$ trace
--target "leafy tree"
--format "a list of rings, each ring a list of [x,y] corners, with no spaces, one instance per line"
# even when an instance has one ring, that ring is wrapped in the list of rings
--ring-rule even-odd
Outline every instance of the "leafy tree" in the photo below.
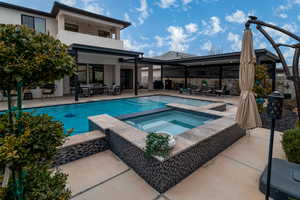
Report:
[[[263,110],[264,98],[266,98],[272,91],[271,83],[270,82],[270,78],[268,74],[267,67],[264,65],[256,65],[255,70],[255,84],[253,88],[253,90],[256,96],[256,99],[258,107],[260,114]]]
[[[0,129],[5,131],[0,131],[2,136],[1,157],[1,162],[9,165],[12,170],[13,176],[13,180],[17,199],[24,199],[23,193],[25,176],[24,169],[28,170],[40,163],[41,155],[45,156],[44,161],[51,160],[52,153],[48,154],[47,148],[50,150],[59,146],[64,137],[60,137],[63,130],[61,124],[50,122],[46,115],[39,118],[33,118],[27,115],[22,116],[22,91],[27,87],[34,87],[43,85],[61,79],[66,75],[72,75],[75,71],[75,64],[74,60],[68,53],[68,47],[56,39],[48,35],[36,32],[32,29],[18,25],[6,25],[0,24],[0,90],[8,97],[8,115],[5,120],[0,123]],[[13,107],[11,95],[13,91],[17,91],[17,107]],[[56,136],[53,140],[48,130],[56,129]],[[45,141],[45,137],[53,141],[57,139],[53,144]],[[27,119],[33,120],[28,123]],[[48,121],[47,125],[42,123]],[[33,127],[31,123],[36,123]],[[47,154],[39,154],[43,152]],[[39,131],[38,135],[36,130]]]

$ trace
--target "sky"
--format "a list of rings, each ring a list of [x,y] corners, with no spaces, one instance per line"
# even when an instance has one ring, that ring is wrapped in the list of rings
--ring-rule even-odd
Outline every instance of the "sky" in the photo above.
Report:
[[[241,47],[242,34],[244,29],[244,23],[249,15],[255,15],[261,20],[284,28],[300,36],[300,0],[57,0],[62,3],[96,13],[131,22],[131,26],[123,30],[121,34],[126,49],[145,52],[145,56],[157,56],[170,50],[183,52],[198,55],[204,55],[239,51]],[[6,0],[5,2],[24,6],[46,11],[51,11],[54,0]],[[272,48],[268,42],[256,29],[254,25],[252,26],[254,37],[254,48],[266,48],[272,51]],[[291,39],[275,31],[266,29],[277,42],[291,44],[296,43]],[[287,48],[283,48],[283,52],[290,64],[294,49]]]

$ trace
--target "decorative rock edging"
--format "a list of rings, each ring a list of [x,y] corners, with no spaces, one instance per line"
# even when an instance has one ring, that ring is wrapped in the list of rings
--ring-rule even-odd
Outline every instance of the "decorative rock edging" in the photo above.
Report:
[[[198,107],[172,104],[168,106],[180,109],[184,109],[205,114],[218,116],[217,119],[183,133],[176,136],[176,144],[168,158],[154,157],[147,159],[144,155],[145,140],[147,133],[135,128],[116,118],[106,115],[102,115],[89,117],[90,130],[100,130],[106,133],[110,148],[110,150],[118,156],[150,185],[161,193],[166,191],[178,183],[215,156],[240,138],[245,135],[245,131],[240,128],[231,116],[232,113],[223,112],[212,110],[207,110],[214,107]],[[224,107],[223,105],[216,105]]]
[[[161,161],[155,158],[146,159],[144,156],[144,151],[129,142],[112,131],[107,131],[109,138],[111,149],[118,156],[150,185],[158,191],[158,192],[163,193],[178,183],[215,156],[240,138],[245,135],[245,132],[235,125],[214,136],[207,139],[164,161]]]
[[[107,140],[105,136],[106,135],[99,131],[93,131],[84,134],[72,136],[70,136],[66,142],[59,150],[55,160],[54,166],[65,164],[69,162],[77,160],[94,154],[109,149],[109,145]]]

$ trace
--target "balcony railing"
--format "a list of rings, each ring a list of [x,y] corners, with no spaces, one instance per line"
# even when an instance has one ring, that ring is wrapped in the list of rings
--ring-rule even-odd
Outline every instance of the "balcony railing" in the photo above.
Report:
[[[96,46],[110,48],[119,49],[123,49],[123,41],[114,39],[97,36],[86,34],[75,32],[68,31],[64,30],[60,30],[58,33],[57,38],[58,39],[62,42],[68,45],[70,45],[74,43],[86,45]]]

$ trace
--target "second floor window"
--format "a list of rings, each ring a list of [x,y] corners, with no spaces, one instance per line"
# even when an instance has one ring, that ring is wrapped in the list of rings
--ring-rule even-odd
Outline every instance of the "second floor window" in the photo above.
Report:
[[[105,31],[101,30],[98,30],[98,36],[107,38],[111,38],[110,32]]]
[[[79,26],[75,24],[67,23],[65,23],[65,30],[74,32],[78,32],[79,30]]]
[[[43,18],[31,16],[26,15],[22,15],[21,18],[22,25],[24,25],[35,30],[36,31],[42,33],[46,33],[46,20]]]

